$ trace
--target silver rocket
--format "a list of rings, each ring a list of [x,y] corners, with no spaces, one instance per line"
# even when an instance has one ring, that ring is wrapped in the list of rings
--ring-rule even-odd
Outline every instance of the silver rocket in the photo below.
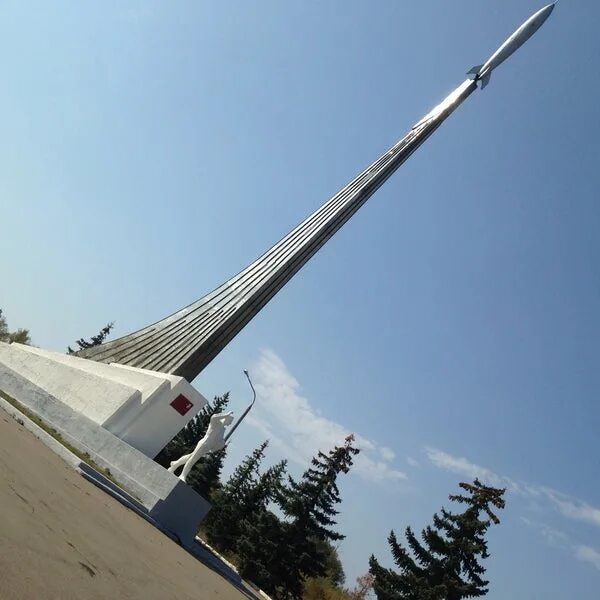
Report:
[[[535,13],[516,30],[498,49],[484,64],[473,67],[467,74],[473,75],[473,81],[481,81],[481,89],[485,88],[489,82],[492,71],[507,59],[531,37],[537,32],[551,14],[558,0],[546,6]]]
[[[477,88],[479,80],[483,88],[488,82],[492,71],[524,43],[542,25],[554,8],[553,3],[534,15],[514,33],[486,63],[472,69],[473,77],[463,82],[389,149],[283,238],[247,267],[217,288],[186,307],[144,328],[117,339],[78,352],[77,356],[108,364],[115,363],[180,376],[191,382],[262,309],[277,293],[413,154]],[[250,410],[251,404],[241,418]]]

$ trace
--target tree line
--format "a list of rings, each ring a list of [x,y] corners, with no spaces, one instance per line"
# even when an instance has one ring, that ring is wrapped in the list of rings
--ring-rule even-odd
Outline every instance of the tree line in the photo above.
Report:
[[[354,436],[350,435],[328,452],[318,452],[300,478],[296,479],[287,472],[287,462],[283,460],[266,469],[260,468],[268,447],[268,441],[264,441],[237,466],[227,481],[221,483],[221,474],[226,448],[205,457],[192,469],[186,481],[199,493],[211,501],[213,507],[203,523],[200,533],[213,547],[236,565],[241,576],[278,600],[365,600],[372,591],[379,600],[459,600],[487,595],[489,582],[484,578],[485,568],[480,561],[489,557],[485,535],[490,525],[500,523],[495,511],[504,508],[504,490],[486,486],[476,479],[473,483],[459,483],[463,493],[448,496],[453,503],[464,506],[464,511],[456,513],[444,508],[433,516],[433,523],[424,529],[419,538],[409,526],[405,529],[406,546],[400,542],[393,530],[388,539],[395,568],[384,567],[375,556],[371,556],[368,571],[351,590],[344,588],[345,577],[335,544],[345,538],[335,527],[341,499],[337,482],[339,476],[348,473],[359,450],[354,444]],[[172,460],[192,450],[205,433],[212,414],[226,410],[230,398],[227,393],[206,406],[155,459],[166,468]]]
[[[21,328],[11,332],[8,327],[8,325],[2,309],[0,309],[0,342],[11,343],[30,344],[31,340],[29,330]]]
[[[27,345],[31,345],[31,337],[28,329],[20,328],[14,331],[10,331],[8,325],[7,321],[2,309],[0,307],[0,342],[11,343],[18,343]],[[75,350],[68,345],[67,353],[71,354],[79,350],[81,350],[102,344],[110,333],[114,326],[114,322],[110,322],[104,327],[100,331],[97,335],[93,336],[88,340],[81,338],[76,341],[78,348]]]
[[[306,581],[322,578],[326,587],[341,587],[344,582],[344,574],[334,543],[345,537],[335,530],[337,507],[341,500],[337,482],[338,475],[349,471],[359,450],[354,446],[354,437],[350,435],[327,453],[318,452],[301,478],[294,478],[287,471],[287,461],[283,460],[265,469],[261,468],[268,446],[268,441],[264,441],[239,464],[226,482],[221,483],[220,478],[226,448],[205,457],[190,471],[186,482],[210,501],[213,507],[203,522],[201,533],[213,547],[236,565],[241,576],[278,599],[291,600],[303,598]],[[207,430],[212,415],[224,411],[230,399],[228,393],[210,403],[175,437],[155,459],[167,468],[171,461],[192,450]]]
[[[471,483],[459,483],[462,492],[448,496],[451,501],[465,508],[460,512],[453,512],[445,508],[433,515],[432,524],[425,527],[418,537],[410,526],[405,529],[406,544],[401,543],[393,529],[387,538],[395,568],[384,567],[374,555],[370,556],[368,573],[358,579],[354,589],[344,589],[345,576],[335,545],[346,537],[335,529],[341,498],[337,483],[338,477],[349,472],[359,450],[354,444],[354,436],[350,435],[327,453],[319,451],[299,479],[287,473],[287,461],[283,460],[266,469],[260,468],[268,447],[268,441],[264,441],[239,464],[225,483],[220,479],[227,448],[210,454],[197,463],[186,480],[199,494],[211,501],[213,507],[202,524],[201,533],[211,545],[235,563],[241,576],[278,600],[364,600],[373,592],[379,600],[459,600],[485,596],[490,588],[482,561],[489,557],[486,534],[490,526],[500,522],[496,512],[505,507],[504,490],[484,485],[477,479]],[[224,411],[229,404],[229,394],[225,394],[204,407],[154,460],[167,468],[171,461],[192,450],[206,432],[212,415]],[[32,343],[27,329],[10,330],[0,308],[0,342]],[[114,326],[110,322],[95,337],[75,341],[79,350],[101,344]]]

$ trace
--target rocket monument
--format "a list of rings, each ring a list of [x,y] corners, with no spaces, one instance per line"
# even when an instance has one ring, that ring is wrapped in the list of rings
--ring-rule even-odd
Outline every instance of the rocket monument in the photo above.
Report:
[[[422,119],[399,141],[286,236],[241,272],[210,293],[188,306],[155,323],[123,337],[79,352],[80,357],[106,363],[116,363],[180,376],[191,382],[292,277],[375,192],[436,130],[480,85],[482,89],[488,85],[492,72],[534,35],[551,14],[555,6],[555,2],[541,9],[524,22],[491,56],[486,62],[471,69],[468,78]]]

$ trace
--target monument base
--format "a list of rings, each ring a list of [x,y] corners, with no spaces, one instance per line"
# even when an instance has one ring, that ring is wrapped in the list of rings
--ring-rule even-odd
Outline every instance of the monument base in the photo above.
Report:
[[[178,537],[184,546],[192,546],[200,523],[210,509],[210,503],[152,459],[164,446],[207,401],[187,384],[181,386],[182,379],[165,376],[169,383],[165,385],[161,375],[149,372],[151,376],[161,381],[154,391],[147,388],[123,402],[123,394],[117,398],[102,396],[94,386],[99,383],[98,371],[87,377],[94,369],[93,364],[89,371],[73,367],[72,361],[92,362],[82,359],[60,355],[64,362],[54,358],[54,354],[37,349],[0,343],[0,390],[13,398],[51,427],[69,444],[92,459],[97,464],[110,472],[111,477],[140,503],[155,522]],[[184,425],[172,426],[167,437],[163,432],[158,442],[151,443],[147,435],[133,437],[130,432],[140,431],[139,424],[148,426],[140,430],[153,432],[156,415],[164,416],[166,407],[182,419]],[[99,416],[107,405],[116,406],[123,419],[105,419],[111,424],[129,422],[119,437],[88,415]],[[189,415],[182,415],[172,408],[168,398],[182,394],[195,400]],[[96,365],[120,373],[147,374],[142,371],[110,365]],[[109,388],[119,390],[113,379],[104,378],[104,393]],[[84,411],[77,410],[71,405],[85,398],[89,394]],[[139,444],[139,449],[126,441],[127,433]],[[60,398],[48,390],[62,391]],[[137,427],[132,415],[138,414]],[[145,379],[139,377],[135,380],[139,383]],[[93,401],[101,403],[99,407],[93,405]]]
[[[160,451],[207,403],[206,399],[182,377],[112,363],[109,365],[60,353],[47,351],[25,345],[0,343],[0,362],[10,369],[56,398],[79,414],[83,415],[151,458],[155,457]]]

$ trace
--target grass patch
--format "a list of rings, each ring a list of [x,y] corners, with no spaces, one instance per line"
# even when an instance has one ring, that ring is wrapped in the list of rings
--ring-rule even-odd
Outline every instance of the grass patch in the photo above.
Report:
[[[94,461],[87,452],[82,452],[67,441],[63,437],[59,432],[44,422],[41,418],[24,406],[18,401],[0,389],[0,396],[20,412],[26,416],[37,425],[56,440],[63,446],[75,455],[81,460],[100,473],[119,487],[118,483],[114,478],[108,468],[103,468]],[[24,425],[23,420],[16,416],[15,419],[19,424]]]

